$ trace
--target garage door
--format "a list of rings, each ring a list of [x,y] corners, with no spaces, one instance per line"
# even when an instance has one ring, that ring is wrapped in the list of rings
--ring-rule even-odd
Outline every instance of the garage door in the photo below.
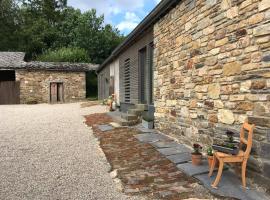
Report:
[[[10,70],[0,70],[0,105],[3,104],[19,104],[20,102],[20,83],[19,81],[15,81],[15,71]]]

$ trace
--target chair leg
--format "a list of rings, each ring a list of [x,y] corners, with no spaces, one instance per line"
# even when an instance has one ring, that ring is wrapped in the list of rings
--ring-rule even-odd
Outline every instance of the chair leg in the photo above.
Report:
[[[219,167],[217,176],[214,182],[211,186],[214,188],[217,188],[217,186],[221,178],[223,170],[224,163],[222,159],[218,160],[221,161],[219,163]]]
[[[213,155],[213,161],[211,166],[210,169],[208,176],[211,177],[213,173],[216,163],[217,159],[215,155]]]
[[[247,160],[244,160],[242,164],[242,182],[243,188],[246,188],[246,172]]]

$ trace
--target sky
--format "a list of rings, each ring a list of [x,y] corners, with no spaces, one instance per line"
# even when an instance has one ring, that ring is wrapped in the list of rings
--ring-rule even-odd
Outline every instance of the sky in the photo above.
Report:
[[[68,5],[79,9],[83,12],[93,8],[97,9],[97,14],[100,15],[104,14],[105,19],[105,23],[109,23],[116,27],[125,35],[129,34],[138,24],[139,22],[143,20],[146,15],[161,1],[159,0],[68,0]]]

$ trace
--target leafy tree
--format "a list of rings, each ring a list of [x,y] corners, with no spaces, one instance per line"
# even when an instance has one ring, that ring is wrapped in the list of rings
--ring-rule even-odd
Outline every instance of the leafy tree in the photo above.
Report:
[[[19,45],[19,38],[17,34],[19,32],[20,28],[19,12],[19,8],[16,2],[12,0],[0,0],[0,51],[7,51],[15,49],[18,49]]]
[[[60,48],[62,49],[54,50],[50,50],[39,56],[37,58],[38,61],[57,62],[74,62],[72,63],[78,62],[82,62],[89,63],[90,61],[90,59],[88,55],[86,50],[79,48]]]
[[[20,10],[21,14],[21,19],[22,23],[21,26],[21,30],[19,36],[21,40],[20,50],[27,52],[27,58],[32,59],[38,55],[54,46],[54,45],[58,39],[59,34],[59,30],[57,28],[57,24],[61,23],[62,17],[61,13],[66,6],[66,0],[23,0],[22,5]]]
[[[88,51],[89,56],[94,63],[101,63],[109,56],[112,51],[124,38],[119,32],[118,30],[114,28],[110,25],[104,25],[104,16],[97,16],[95,9],[89,10],[88,12],[82,13],[78,10],[71,8],[67,8],[63,13],[65,20],[60,24],[59,24],[61,32],[62,37],[61,38],[62,45],[74,46],[82,48]]]

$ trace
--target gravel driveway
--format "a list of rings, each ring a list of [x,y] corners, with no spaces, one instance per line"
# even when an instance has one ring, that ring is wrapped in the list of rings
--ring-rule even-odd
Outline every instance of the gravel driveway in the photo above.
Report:
[[[100,150],[91,130],[84,125],[84,115],[106,111],[103,106],[96,106],[85,108],[81,108],[79,103],[70,104],[48,105],[44,104],[38,105],[16,105],[0,106],[0,199],[28,199],[88,199],[102,200],[111,199],[131,199],[119,192],[109,174],[110,167],[106,161],[104,154]]]

